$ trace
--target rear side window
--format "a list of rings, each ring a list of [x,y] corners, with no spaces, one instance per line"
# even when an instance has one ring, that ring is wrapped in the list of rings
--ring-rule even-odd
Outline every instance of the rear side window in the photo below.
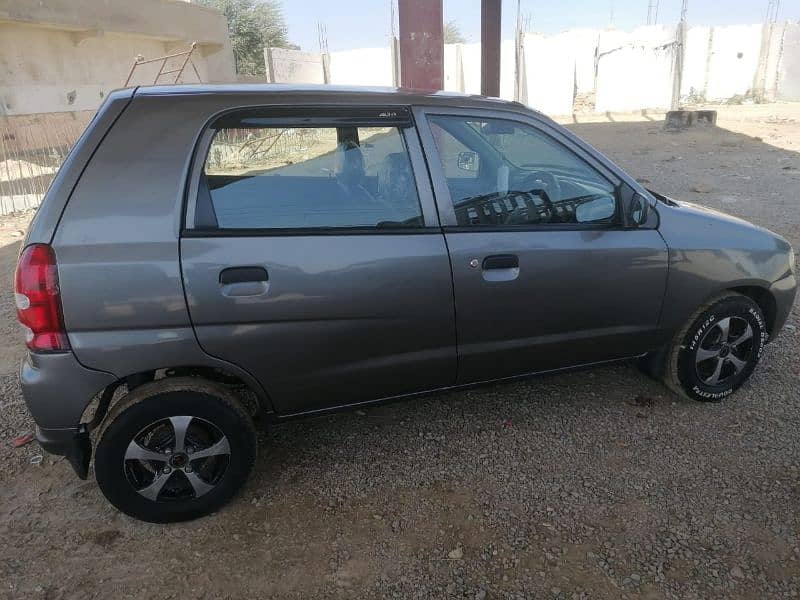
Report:
[[[397,127],[325,126],[246,127],[217,129],[209,148],[198,189],[198,206],[205,200],[213,210],[217,227],[223,229],[404,228],[422,227],[424,223],[411,165],[401,129]]]

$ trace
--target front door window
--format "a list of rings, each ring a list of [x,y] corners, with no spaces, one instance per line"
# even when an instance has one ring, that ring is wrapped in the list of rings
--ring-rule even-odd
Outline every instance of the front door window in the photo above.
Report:
[[[502,119],[435,115],[428,117],[456,216],[458,226],[510,226],[588,224],[614,224],[618,216],[615,188],[612,184],[578,156],[545,134],[526,124]]]

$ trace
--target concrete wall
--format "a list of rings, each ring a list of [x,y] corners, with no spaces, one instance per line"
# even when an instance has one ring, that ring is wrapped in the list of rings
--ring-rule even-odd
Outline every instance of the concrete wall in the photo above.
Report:
[[[388,46],[384,48],[365,48],[353,50],[334,52],[330,53],[330,75],[332,84],[349,85],[382,86],[393,86],[392,52]]]
[[[601,32],[598,48],[596,90],[596,110],[600,112],[637,110],[643,108],[666,108],[670,105],[672,93],[676,27],[672,26],[648,26],[635,29],[631,33],[614,30]]]
[[[762,24],[713,28],[713,35],[710,46],[707,87],[705,97],[709,101],[723,101],[738,96],[752,95],[755,77],[758,67],[762,38]]]
[[[281,48],[265,48],[264,52],[267,77],[267,82],[299,82],[319,84],[326,83],[324,60],[321,54]]]
[[[690,27],[687,34],[684,65],[681,89],[681,97],[689,100],[704,101],[709,75],[709,58],[710,54],[713,28],[705,26]]]
[[[774,102],[777,98],[777,89],[779,81],[779,71],[784,53],[784,38],[787,28],[792,27],[790,23],[776,23],[774,24],[765,24],[762,34],[762,43],[761,56],[756,76],[754,94],[759,101],[766,102]],[[791,50],[785,55],[791,60]]]
[[[571,50],[570,39],[566,36],[555,36],[549,37],[538,34],[526,34],[523,39],[525,96],[527,104],[547,114],[568,114],[572,112],[575,82],[575,57]]]
[[[224,17],[217,11],[175,0],[0,0],[0,214],[36,206],[65,156],[109,91],[123,86],[137,55],[154,58],[186,50],[196,42],[191,64],[187,65],[180,82],[236,80],[233,56]],[[159,64],[138,65],[130,84],[154,84]],[[171,58],[164,70],[178,68],[183,58]],[[173,83],[177,74],[159,78],[159,83]]]
[[[122,86],[137,54],[151,57],[168,54],[168,44],[157,40],[113,33],[86,39],[76,45],[71,32],[12,23],[0,23],[0,112],[9,115],[70,111],[95,110],[109,90]],[[143,65],[133,82],[152,81],[158,70],[158,65]],[[201,59],[195,63],[203,76],[207,76],[206,64]],[[193,77],[183,77],[190,81]]]
[[[800,101],[800,23],[787,25],[783,34],[782,52],[777,71],[776,94],[778,99],[788,101]]]
[[[506,39],[501,46],[501,98],[520,100],[548,114],[561,115],[580,110],[611,112],[670,108],[677,75],[678,27],[674,25],[643,26],[632,31],[579,29],[548,36],[532,33],[524,34],[518,76],[514,42]],[[680,101],[685,104],[750,99],[773,102],[776,98],[797,99],[800,94],[800,24],[781,23],[772,25],[743,25],[720,27],[691,27],[686,30],[683,67],[679,88]],[[331,82],[358,85],[392,85],[392,54],[389,48],[371,48],[332,53],[330,61]],[[480,43],[446,44],[444,50],[444,90],[480,94]],[[311,71],[278,81],[319,82],[318,70]]]
[[[473,94],[481,94],[481,88],[480,75],[481,47],[480,43],[471,43],[467,44],[445,44],[444,51],[444,90]],[[515,56],[514,42],[510,40],[501,41],[501,64],[500,97],[509,100],[514,100]]]
[[[462,88],[456,91],[471,94],[480,94],[481,90],[480,72],[481,48],[479,43],[471,43],[467,44],[460,44],[462,74],[463,84]]]
[[[462,44],[445,44],[443,57],[444,61],[444,90],[457,92],[462,90],[464,86],[463,75],[462,55],[461,48]]]
[[[187,49],[192,41],[198,44],[191,58],[201,78],[206,81],[235,81],[235,71],[225,18],[217,11],[175,0],[47,0],[0,0],[0,117],[50,112],[95,110],[109,90],[123,86],[136,55],[153,58]],[[159,65],[138,66],[132,84],[153,83]],[[187,82],[198,81],[194,71],[189,65],[181,81]],[[168,83],[175,80],[164,76],[159,82]],[[167,70],[177,65],[174,58]]]

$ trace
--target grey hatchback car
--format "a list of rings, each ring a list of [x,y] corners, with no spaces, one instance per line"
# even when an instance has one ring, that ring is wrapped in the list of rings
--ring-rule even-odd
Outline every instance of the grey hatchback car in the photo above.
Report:
[[[269,422],[607,361],[635,359],[676,393],[700,401],[720,400],[735,391],[753,373],[766,342],[782,328],[797,293],[793,250],[782,237],[738,219],[670,199],[647,190],[593,148],[550,119],[518,103],[471,96],[386,89],[252,85],[127,88],[110,94],[58,173],[27,234],[16,273],[16,304],[29,349],[19,377],[43,449],[66,456],[80,477],[87,477],[93,444],[95,478],[108,500],[127,514],[155,523],[188,519],[215,511],[231,498],[247,479],[256,455],[255,419]]]

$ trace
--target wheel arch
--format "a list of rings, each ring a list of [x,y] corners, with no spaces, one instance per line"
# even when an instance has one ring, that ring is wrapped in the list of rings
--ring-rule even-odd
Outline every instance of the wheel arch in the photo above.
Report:
[[[177,378],[195,378],[200,387],[207,382],[223,385],[234,393],[253,416],[259,416],[266,419],[271,418],[273,411],[270,399],[259,383],[248,374],[234,368],[203,365],[182,365],[163,367],[128,373],[100,391],[94,400],[88,404],[83,413],[81,421],[90,432],[104,424],[112,408],[123,398],[141,386],[155,382],[166,381]],[[252,398],[252,402],[242,394],[242,389]]]
[[[767,286],[755,285],[743,285],[731,287],[725,290],[739,293],[751,299],[758,305],[762,312],[766,322],[769,339],[773,337],[776,320],[777,310],[777,303],[775,298]]]

